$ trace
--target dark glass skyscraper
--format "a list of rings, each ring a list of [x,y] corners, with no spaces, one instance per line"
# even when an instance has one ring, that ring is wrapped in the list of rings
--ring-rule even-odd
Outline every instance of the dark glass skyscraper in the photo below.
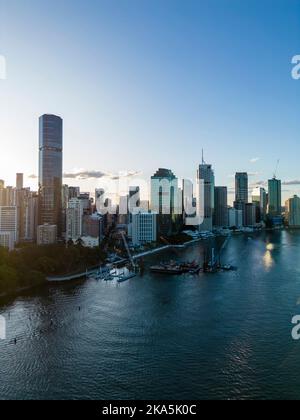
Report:
[[[268,181],[269,197],[269,214],[272,216],[280,216],[282,212],[281,205],[282,207],[281,196],[281,181],[275,178],[274,176],[274,178]]]
[[[248,174],[244,172],[237,172],[235,178],[235,197],[234,208],[237,210],[241,210],[243,215],[243,225],[246,226],[246,205],[248,202]]]
[[[39,224],[49,224],[57,226],[58,235],[61,236],[62,218],[62,179],[63,175],[62,162],[63,140],[63,122],[60,117],[53,115],[42,115],[39,120]]]
[[[248,174],[246,173],[236,173],[235,180],[235,201],[238,202],[248,203]]]
[[[213,169],[211,164],[206,164],[202,156],[202,164],[199,165],[198,174],[198,179],[203,181],[204,185],[204,219],[203,223],[199,227],[201,231],[212,231],[213,227],[214,202],[214,194],[215,178]]]
[[[228,227],[229,222],[229,218],[228,207],[227,198],[228,192],[227,187],[215,187],[214,190],[214,226],[219,227]]]
[[[158,234],[164,236],[170,236],[175,233],[178,233],[180,221],[178,208],[179,206],[179,200],[178,179],[170,169],[160,168],[151,178],[151,210],[158,213]],[[182,196],[180,200],[182,203]]]

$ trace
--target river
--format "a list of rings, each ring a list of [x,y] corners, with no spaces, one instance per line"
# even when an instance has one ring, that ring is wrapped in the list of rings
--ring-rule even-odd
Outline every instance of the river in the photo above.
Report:
[[[149,265],[168,258],[199,259],[203,252],[203,242],[181,251],[167,251],[163,254],[151,256],[146,261],[145,274],[121,284],[89,280],[66,284],[48,285],[25,292],[20,296],[0,299],[0,315],[5,317],[7,324],[7,339],[0,341],[0,399],[269,399],[300,399],[300,342],[293,341],[291,335],[291,318],[300,313],[300,231],[279,231],[232,237],[224,252],[222,262],[237,265],[238,271],[195,276],[187,275],[169,277],[151,274],[147,269]]]

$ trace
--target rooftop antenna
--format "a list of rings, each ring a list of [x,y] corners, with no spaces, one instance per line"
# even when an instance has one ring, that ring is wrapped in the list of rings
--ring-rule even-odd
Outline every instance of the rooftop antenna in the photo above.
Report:
[[[205,163],[204,156],[204,150],[202,147],[202,165],[206,164]]]
[[[277,173],[280,161],[280,159],[278,159],[277,162],[274,173],[273,178],[273,179],[277,179]]]

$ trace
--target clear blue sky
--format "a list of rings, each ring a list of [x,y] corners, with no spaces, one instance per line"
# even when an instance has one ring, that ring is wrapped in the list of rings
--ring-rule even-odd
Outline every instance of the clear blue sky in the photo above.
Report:
[[[23,171],[26,175],[37,174],[38,116],[44,113],[54,113],[64,117],[65,137],[64,170],[69,172],[80,168],[113,172],[121,170],[142,171],[147,178],[159,167],[171,167],[179,177],[194,177],[197,165],[201,159],[201,148],[205,149],[206,160],[214,165],[217,184],[232,185],[232,174],[240,170],[252,172],[251,182],[266,180],[272,175],[277,159],[281,159],[278,175],[283,181],[300,180],[299,160],[300,156],[299,128],[300,82],[291,78],[291,58],[300,52],[300,0],[51,0],[0,0],[0,53],[6,57],[8,79],[0,82],[0,177],[13,184],[15,171]],[[300,193],[300,186],[296,183],[285,190]],[[94,188],[95,180],[82,184],[84,188]],[[69,184],[79,184],[73,180]]]

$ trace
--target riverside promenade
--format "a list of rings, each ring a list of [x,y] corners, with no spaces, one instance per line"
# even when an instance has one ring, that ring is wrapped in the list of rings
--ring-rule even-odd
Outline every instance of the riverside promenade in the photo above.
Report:
[[[183,249],[190,245],[197,243],[203,240],[203,238],[197,238],[180,245],[166,245],[147,251],[132,256],[133,260],[136,260],[142,258],[171,249]],[[55,283],[72,281],[77,280],[94,275],[94,274],[98,274],[101,266],[94,268],[85,272],[66,275],[61,276],[49,277],[46,278],[47,282]],[[115,264],[120,264],[128,262],[128,259],[121,259],[121,260],[108,264],[104,267],[101,268],[104,270],[109,270]]]
[[[99,267],[88,270],[85,272],[78,273],[61,276],[49,277],[46,278],[47,281],[52,283],[57,282],[64,282],[78,280],[98,273],[101,267],[99,265]],[[135,255],[132,258],[135,260],[154,254],[167,250],[175,247],[171,245],[166,245],[164,246]],[[114,264],[120,264],[125,263],[129,260],[127,259],[121,259],[121,260],[114,262],[116,263],[109,264],[104,267],[102,267],[103,270],[111,268]],[[180,247],[182,247],[181,244]]]

